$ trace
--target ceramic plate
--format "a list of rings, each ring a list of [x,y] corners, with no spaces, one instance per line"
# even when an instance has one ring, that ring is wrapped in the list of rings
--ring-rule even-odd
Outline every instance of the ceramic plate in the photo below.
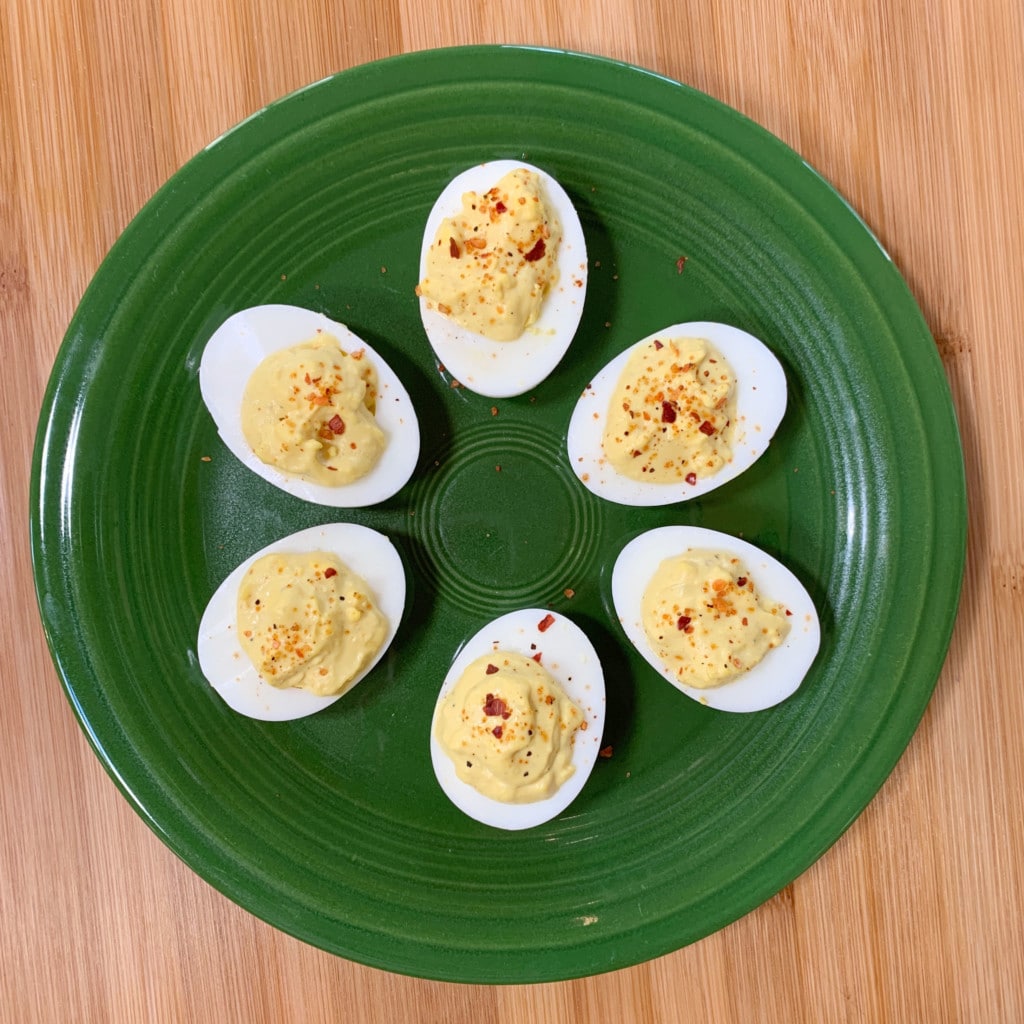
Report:
[[[574,977],[634,964],[702,938],[768,899],[820,856],[865,807],[906,747],[938,678],[957,606],[965,546],[965,487],[959,438],[946,380],[933,341],[905,283],[863,223],[813,169],[766,131],[701,93],[636,68],[573,53],[490,47],[413,54],[351,69],[276,102],[224,135],[180,170],[131,223],[101,266],[67,332],[44,402],[35,452],[32,534],[41,615],[65,691],[95,751],[125,796],[166,844],[222,893],[287,933],[353,960],[416,976],[479,982],[528,982]],[[411,483],[383,505],[340,513],[300,501],[260,479],[226,451],[200,398],[197,371],[204,343],[227,316],[247,306],[281,302],[308,307],[346,323],[385,357],[407,385],[421,419],[422,453]],[[581,328],[568,355],[544,384],[517,399],[489,400],[457,387],[431,357],[414,296],[421,229],[434,199],[454,174],[477,161],[521,158],[552,172],[578,205],[590,254],[590,283]],[[196,630],[208,596],[238,563],[275,538],[337,518],[388,533],[404,558],[410,590],[399,638],[371,675],[327,712],[292,723],[259,723],[233,714],[204,680],[196,660]],[[784,363],[789,411],[767,453],[744,475],[693,503],[637,510],[602,502],[575,480],[565,457],[565,428],[581,388],[613,354],[664,325],[689,320],[723,320],[761,337]],[[599,650],[608,686],[607,748],[578,800],[551,824],[520,833],[498,832],[465,817],[440,792],[431,769],[427,730],[439,685],[461,642],[489,619],[520,606],[549,606],[574,618]],[[611,609],[610,570],[620,548],[640,531],[680,522],[741,534],[791,567],[812,594],[822,618],[823,648],[800,692],[782,705],[754,716],[716,713],[680,696],[629,647]]]

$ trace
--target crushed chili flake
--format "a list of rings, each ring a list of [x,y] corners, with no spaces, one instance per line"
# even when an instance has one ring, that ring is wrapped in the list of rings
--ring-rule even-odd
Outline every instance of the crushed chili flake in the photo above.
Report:
[[[202,456],[200,460],[200,461],[207,462],[211,462],[212,460],[210,456]]]
[[[523,256],[524,260],[531,262],[537,261],[543,257],[545,252],[545,243],[543,238],[540,238],[530,251]]]
[[[496,212],[500,214],[506,212],[507,208],[504,203],[500,199],[495,203],[495,207]]]
[[[707,420],[704,420],[699,427],[700,432],[708,436],[714,435],[715,430],[714,426]]]
[[[503,727],[500,725],[496,725],[491,731],[495,738],[501,739],[503,732]]]
[[[339,415],[335,414],[328,422],[328,426],[334,435],[341,436],[345,431],[345,424]]]
[[[653,343],[654,350],[659,350],[663,348],[663,343],[659,340],[655,339]]]
[[[537,653],[532,656],[532,660],[540,664],[542,659],[542,652],[538,651]]]
[[[506,720],[511,716],[511,712],[502,698],[498,697],[491,693],[487,693],[483,709],[486,716],[499,716]]]
[[[662,422],[670,424],[676,422],[676,410],[673,404],[669,401],[662,401]]]
[[[697,483],[697,477],[695,473],[691,472],[686,475],[685,479],[686,483],[692,486]]]
[[[555,620],[554,616],[549,613],[538,623],[537,627],[540,632],[544,632],[554,624]]]
[[[736,582],[738,587],[745,587],[748,581],[745,576],[738,577]]]
[[[677,620],[677,630],[683,631],[689,626],[692,620],[690,616],[682,615]]]
[[[610,745],[607,746],[599,750],[599,756],[606,759],[613,757],[613,747]]]
[[[682,274],[688,258],[687,256],[680,256],[676,261],[676,268],[678,274]]]
[[[568,599],[572,599],[575,595],[575,591],[571,588],[566,588],[563,592],[565,597]]]
[[[337,575],[337,570],[333,567],[328,567],[324,573],[324,578],[329,579]]]
[[[491,663],[486,666],[485,674],[496,674],[499,670],[497,666]]]
[[[450,237],[449,242],[449,248],[450,256],[454,259],[460,258],[461,254],[460,248],[454,237]]]

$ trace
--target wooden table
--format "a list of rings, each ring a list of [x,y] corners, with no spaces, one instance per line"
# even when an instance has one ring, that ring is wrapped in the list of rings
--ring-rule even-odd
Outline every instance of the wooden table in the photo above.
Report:
[[[314,2],[157,0],[153,3],[4,0],[0,12],[0,327],[4,453],[0,505],[5,586],[0,631],[6,666],[2,715],[0,1005],[9,1021],[648,1021],[1021,1021],[1024,1017],[1024,488],[1021,402],[1024,395],[1024,90],[1024,10],[1018,0],[939,0],[892,4],[814,0],[523,4],[381,0]],[[402,51],[471,42],[522,42],[596,52],[645,66],[707,91],[780,135],[839,188],[874,230],[908,280],[937,341],[961,419],[971,508],[967,573],[958,624],[936,694],[912,743],[876,799],[827,855],[777,897],[719,933],[655,962],[578,982],[501,990],[416,981],[340,960],[276,932],[217,894],[164,847],[122,799],[89,749],[58,684],[36,614],[26,527],[31,446],[44,385],[71,312],[110,245],[153,191],[198,149],[266,102],[338,70]]]

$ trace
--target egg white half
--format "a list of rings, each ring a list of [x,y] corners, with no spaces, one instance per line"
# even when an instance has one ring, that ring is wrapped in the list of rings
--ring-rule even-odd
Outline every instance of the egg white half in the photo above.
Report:
[[[382,356],[344,325],[312,310],[283,304],[268,304],[245,309],[229,317],[212,335],[203,352],[199,370],[200,391],[224,443],[237,458],[263,479],[302,499],[325,506],[353,508],[381,503],[401,489],[413,473],[419,456],[420,440],[418,420],[408,391]],[[334,336],[347,353],[363,349],[377,371],[379,390],[374,417],[387,437],[387,446],[378,462],[367,475],[346,485],[334,487],[323,486],[280,471],[259,459],[246,441],[241,424],[242,399],[251,374],[270,353],[308,341],[320,331]]]
[[[197,650],[200,667],[208,682],[232,709],[251,718],[269,721],[283,721],[304,717],[327,708],[345,694],[323,697],[298,688],[279,689],[262,680],[239,642],[237,630],[237,594],[244,575],[256,560],[271,552],[298,554],[321,550],[331,552],[367,583],[375,601],[387,622],[387,632],[380,649],[344,693],[350,692],[384,656],[398,629],[405,606],[406,580],[402,559],[389,539],[376,531],[357,524],[337,523],[309,528],[273,542],[250,556],[225,578],[210,599],[199,624]]]
[[[685,501],[705,494],[730,481],[751,466],[766,450],[784,415],[787,402],[787,385],[783,368],[772,352],[759,339],[737,328],[714,322],[687,322],[666,327],[633,344],[607,363],[585,387],[570,418],[566,444],[571,469],[590,491],[617,504],[637,506],[658,506]],[[731,461],[713,475],[699,478],[694,484],[678,481],[661,483],[635,480],[618,473],[605,456],[602,441],[609,406],[626,363],[637,348],[671,337],[704,338],[722,353],[734,372],[736,384],[736,419]]]
[[[586,243],[579,217],[568,194],[550,174],[524,161],[498,160],[474,166],[455,177],[441,192],[428,216],[422,241],[419,273],[421,281],[427,274],[427,256],[442,221],[461,212],[464,192],[485,193],[509,172],[521,167],[533,171],[541,178],[544,197],[559,219],[563,234],[556,261],[559,277],[542,306],[539,318],[515,341],[494,341],[468,329],[429,307],[426,298],[419,299],[423,328],[438,360],[463,386],[484,396],[502,398],[521,394],[541,383],[556,367],[568,349],[583,313],[588,271]]]
[[[579,794],[590,775],[600,748],[605,719],[606,695],[603,673],[598,655],[584,632],[565,615],[531,607],[508,613],[488,623],[466,642],[452,663],[439,692],[430,731],[430,749],[433,768],[438,782],[453,804],[469,816],[487,825],[508,830],[519,830],[536,826],[550,820],[567,808]],[[587,723],[586,731],[576,730],[573,749],[574,774],[553,794],[544,800],[523,804],[506,803],[487,797],[458,777],[453,763],[434,735],[437,716],[446,695],[454,688],[466,667],[478,658],[498,650],[504,650],[532,657],[540,651],[542,665],[581,710]],[[555,619],[543,632],[538,627],[549,613]]]
[[[725,712],[751,712],[769,708],[788,698],[798,689],[820,648],[820,623],[815,605],[801,582],[789,569],[754,545],[724,533],[703,528],[680,525],[654,528],[626,544],[615,562],[611,582],[613,605],[626,636],[650,665],[680,691],[700,703]],[[641,600],[649,582],[662,561],[692,549],[717,551],[741,559],[761,595],[788,608],[791,627],[782,645],[768,651],[763,660],[746,673],[720,686],[702,689],[680,683],[650,645],[642,623]]]

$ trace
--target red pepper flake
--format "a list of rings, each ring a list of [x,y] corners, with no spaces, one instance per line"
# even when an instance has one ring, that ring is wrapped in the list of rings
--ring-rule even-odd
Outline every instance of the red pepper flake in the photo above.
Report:
[[[504,203],[499,199],[495,204],[495,211],[499,214],[506,212],[507,208]]]
[[[677,630],[684,631],[690,626],[692,620],[690,616],[682,615],[677,620]]]
[[[688,258],[687,256],[680,256],[676,261],[677,274],[682,274],[685,266],[687,262]]]
[[[570,588],[566,588],[563,592],[565,597],[568,599],[572,599],[575,595],[574,589]]]
[[[542,659],[542,652],[538,651],[537,653],[532,656],[532,660],[540,664]]]
[[[540,238],[529,252],[524,255],[524,260],[531,262],[537,261],[543,257],[545,253],[545,243],[543,238]]]
[[[491,730],[496,739],[501,739],[503,732],[503,728],[501,725],[497,725]]]
[[[659,340],[655,339],[653,343],[654,350],[659,350],[664,347],[663,343]]]
[[[792,614],[791,610],[787,609],[786,610],[785,612],[786,616],[792,616]]]
[[[607,759],[611,758],[613,755],[613,747],[609,745],[605,747],[600,749],[599,754],[600,757]]]
[[[662,414],[661,416],[662,422],[670,424],[676,422],[676,410],[672,403],[668,401],[662,401]]]
[[[449,242],[449,248],[450,256],[454,259],[460,258],[461,254],[460,248],[454,237],[450,237]]]
[[[554,616],[549,613],[538,623],[537,627],[540,632],[544,632],[554,624],[555,620]]]
[[[700,432],[708,436],[714,435],[715,430],[714,426],[707,420],[704,420],[699,427]]]
[[[329,579],[337,575],[337,570],[333,567],[328,567],[324,573],[324,578]]]
[[[697,483],[697,475],[693,472],[691,472],[686,475],[685,479],[686,483],[692,486]]]
[[[485,674],[494,674],[499,671],[498,667],[491,663],[486,666]]]
[[[747,584],[747,577],[743,576],[738,577],[736,582],[738,587],[745,587]]]
[[[499,716],[506,720],[511,716],[511,712],[503,699],[488,692],[483,709],[486,716]]]
[[[328,426],[334,435],[341,436],[345,430],[345,424],[339,415],[335,414],[328,422]]]

